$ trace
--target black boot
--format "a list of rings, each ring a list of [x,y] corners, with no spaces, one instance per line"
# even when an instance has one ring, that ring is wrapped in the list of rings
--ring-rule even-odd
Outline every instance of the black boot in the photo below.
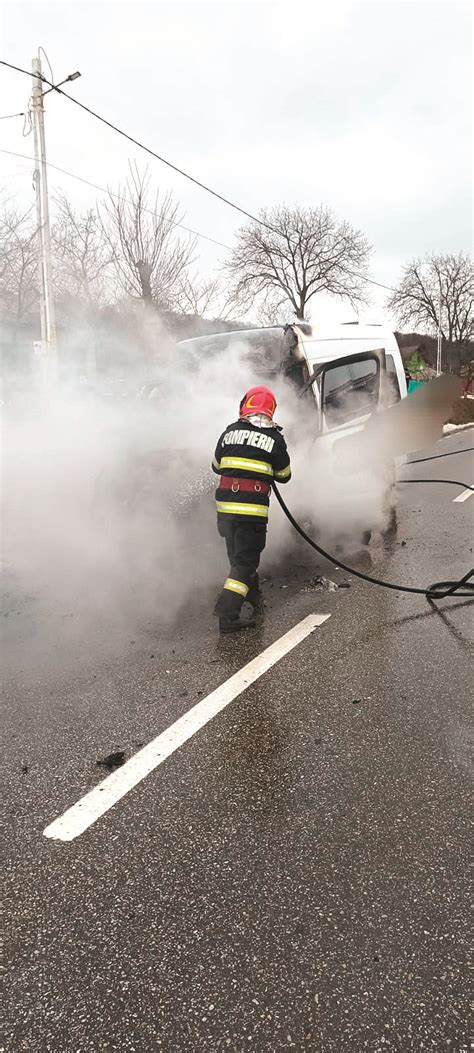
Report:
[[[239,613],[232,613],[219,616],[219,630],[221,633],[234,632],[255,627],[256,622],[254,617],[247,618],[241,617]]]
[[[246,597],[246,601],[252,606],[255,614],[260,615],[264,613],[265,607],[265,602],[261,591],[258,573],[256,573],[253,584],[252,584]]]
[[[261,615],[265,612],[265,603],[263,594],[258,587],[250,590],[245,600],[253,607],[254,614]]]

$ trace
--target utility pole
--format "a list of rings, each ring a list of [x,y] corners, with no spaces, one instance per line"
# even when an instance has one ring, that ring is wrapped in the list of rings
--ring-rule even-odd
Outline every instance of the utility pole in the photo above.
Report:
[[[51,246],[44,122],[43,87],[40,57],[32,59],[32,70],[33,84],[31,101],[34,125],[35,167],[34,183],[36,191],[37,223],[38,229],[38,259],[42,346],[47,355],[51,378],[57,378],[57,341],[52,277]]]

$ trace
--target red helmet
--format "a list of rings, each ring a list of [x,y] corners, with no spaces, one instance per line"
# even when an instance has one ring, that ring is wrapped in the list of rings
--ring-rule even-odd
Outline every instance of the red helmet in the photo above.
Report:
[[[263,414],[272,419],[277,405],[276,399],[271,390],[264,386],[259,386],[251,388],[247,391],[242,400],[240,406],[240,413],[241,417],[247,417],[258,413]]]

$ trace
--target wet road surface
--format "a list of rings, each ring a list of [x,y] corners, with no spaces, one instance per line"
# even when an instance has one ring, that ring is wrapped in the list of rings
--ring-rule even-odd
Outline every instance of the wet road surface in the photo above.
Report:
[[[148,621],[129,639],[96,641],[88,657],[69,648],[65,666],[50,641],[45,661],[28,662],[28,616],[6,631],[4,806],[8,911],[5,1051],[282,1050],[467,1050],[467,803],[472,783],[469,680],[472,655],[472,605],[460,599],[443,601],[437,614],[423,598],[380,590],[326,565],[298,547],[295,568],[285,579],[272,570],[269,550],[265,590],[270,607],[262,630],[219,640],[206,596],[178,628],[159,631]],[[128,758],[313,611],[332,616],[261,677],[78,838],[68,843],[46,839],[42,830],[108,774],[96,761],[120,750]],[[388,542],[373,539],[371,567],[362,556],[359,568],[390,579],[416,585],[462,575],[472,561],[473,499],[454,504],[455,486],[400,486],[398,534]],[[472,460],[468,454],[402,470],[407,477],[472,479]],[[308,580],[318,573],[351,586],[334,592],[308,590]],[[444,439],[433,453],[471,446],[472,432]]]

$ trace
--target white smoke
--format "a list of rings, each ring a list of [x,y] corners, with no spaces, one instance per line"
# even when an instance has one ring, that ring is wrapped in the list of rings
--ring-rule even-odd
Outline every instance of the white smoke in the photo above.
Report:
[[[72,390],[35,388],[4,406],[3,441],[3,556],[10,588],[34,598],[36,631],[60,642],[67,632],[84,636],[93,645],[98,628],[130,632],[145,618],[154,625],[172,626],[183,610],[210,609],[226,568],[224,548],[216,530],[211,462],[219,433],[238,416],[238,404],[244,391],[258,381],[245,347],[236,343],[217,355],[200,359],[186,355],[153,322],[154,386],[152,397],[139,398],[140,381],[137,374],[134,395],[111,401],[85,386]],[[284,426],[293,466],[293,480],[281,491],[297,519],[310,524],[317,538],[329,548],[339,540],[357,542],[365,529],[381,529],[387,521],[387,475],[369,459],[346,474],[335,449],[316,441],[318,418],[310,399],[299,400],[295,388],[282,378],[272,383],[278,398],[277,420]],[[273,497],[267,558],[276,562],[291,559],[295,540]]]

